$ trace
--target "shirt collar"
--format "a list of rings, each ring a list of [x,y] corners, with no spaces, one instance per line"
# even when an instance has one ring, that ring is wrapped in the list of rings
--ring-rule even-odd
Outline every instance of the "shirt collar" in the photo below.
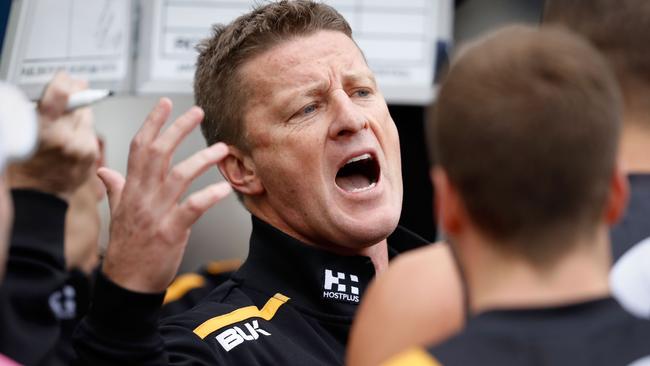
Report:
[[[465,329],[473,329],[477,327],[481,329],[511,329],[529,333],[534,325],[538,329],[556,329],[558,323],[566,324],[573,323],[575,329],[586,329],[603,319],[608,318],[604,313],[617,314],[625,311],[613,297],[608,296],[580,302],[555,305],[557,306],[495,309],[482,312],[469,319]]]
[[[357,306],[365,290],[375,274],[374,266],[368,256],[342,256],[304,243],[286,234],[253,215],[252,220],[253,227],[248,257],[240,269],[233,276],[234,280],[243,283],[243,287],[248,287],[272,296],[276,293],[281,293],[290,298],[293,305],[309,312],[350,317],[354,315]],[[399,226],[388,239],[389,259],[403,251],[427,244],[426,240]]]

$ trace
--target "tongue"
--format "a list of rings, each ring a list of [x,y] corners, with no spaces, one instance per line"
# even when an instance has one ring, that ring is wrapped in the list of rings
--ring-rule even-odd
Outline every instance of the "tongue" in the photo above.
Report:
[[[369,179],[365,175],[361,174],[353,174],[349,175],[336,177],[336,184],[341,188],[346,191],[350,192],[368,187],[371,184]]]

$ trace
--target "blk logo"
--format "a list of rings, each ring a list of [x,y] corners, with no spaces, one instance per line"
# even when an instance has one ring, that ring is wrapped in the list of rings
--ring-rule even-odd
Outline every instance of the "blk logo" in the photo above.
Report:
[[[228,352],[244,342],[245,341],[254,341],[260,338],[260,335],[269,336],[272,334],[260,328],[257,320],[254,320],[253,322],[243,324],[246,330],[241,329],[238,325],[228,329],[216,336],[216,338],[220,345]]]
[[[325,298],[345,301],[355,303],[359,303],[359,289],[358,285],[359,281],[358,276],[354,275],[347,275],[341,272],[334,272],[329,269],[325,269],[325,273],[323,297]]]

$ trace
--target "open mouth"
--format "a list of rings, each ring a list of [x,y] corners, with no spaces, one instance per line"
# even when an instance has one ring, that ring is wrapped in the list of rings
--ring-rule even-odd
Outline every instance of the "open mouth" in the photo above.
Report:
[[[380,171],[379,165],[375,158],[370,153],[366,153],[355,157],[354,157],[347,161],[345,165],[338,170],[335,180],[336,185],[347,192],[359,192],[373,188],[378,182]]]

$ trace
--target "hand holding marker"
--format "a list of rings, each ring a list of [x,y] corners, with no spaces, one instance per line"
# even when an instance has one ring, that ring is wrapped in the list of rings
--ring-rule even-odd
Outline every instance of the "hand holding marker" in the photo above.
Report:
[[[69,98],[68,103],[66,108],[66,112],[70,112],[78,108],[85,107],[100,101],[115,94],[114,92],[106,89],[88,89],[72,94]],[[37,105],[35,102],[34,104],[35,108]]]

